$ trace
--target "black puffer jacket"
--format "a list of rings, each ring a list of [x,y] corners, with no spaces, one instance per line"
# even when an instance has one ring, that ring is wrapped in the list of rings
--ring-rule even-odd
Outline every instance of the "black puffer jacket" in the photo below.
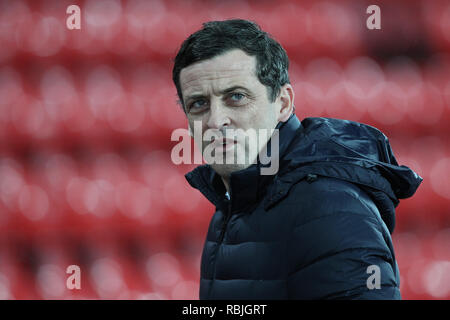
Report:
[[[268,176],[260,175],[260,163],[232,174],[230,179],[231,201],[226,200],[224,188],[219,176],[207,165],[200,166],[186,175],[188,182],[204,194],[217,208],[211,221],[203,251],[201,266],[200,299],[400,299],[399,274],[391,238],[395,222],[395,209],[400,199],[412,196],[423,179],[407,167],[398,165],[385,135],[374,127],[350,121],[326,118],[306,118],[301,122],[293,114],[287,122],[279,124],[280,168],[276,175]],[[367,279],[376,273],[370,265],[378,266],[380,286],[373,288],[376,278]]]

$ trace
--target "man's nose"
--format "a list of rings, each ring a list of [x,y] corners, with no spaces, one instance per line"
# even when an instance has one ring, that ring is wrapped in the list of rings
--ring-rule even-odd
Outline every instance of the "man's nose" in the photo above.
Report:
[[[214,101],[216,102],[211,102],[210,108],[210,112],[209,117],[207,123],[208,128],[213,129],[217,129],[219,130],[225,126],[229,126],[231,122],[226,109],[225,106],[222,105],[220,101]]]

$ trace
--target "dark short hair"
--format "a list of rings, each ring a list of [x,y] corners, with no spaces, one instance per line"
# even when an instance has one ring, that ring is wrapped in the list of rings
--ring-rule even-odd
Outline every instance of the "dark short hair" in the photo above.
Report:
[[[288,74],[289,60],[286,52],[281,45],[265,32],[255,23],[251,21],[239,19],[233,19],[222,21],[211,21],[203,24],[203,28],[190,35],[182,44],[175,58],[172,77],[174,81],[181,104],[184,108],[183,98],[180,85],[180,73],[182,69],[196,62],[213,58],[233,49],[241,49],[249,55],[256,57],[256,75],[260,82],[268,88],[269,99],[273,102],[279,94],[281,86],[287,83],[290,83]]]

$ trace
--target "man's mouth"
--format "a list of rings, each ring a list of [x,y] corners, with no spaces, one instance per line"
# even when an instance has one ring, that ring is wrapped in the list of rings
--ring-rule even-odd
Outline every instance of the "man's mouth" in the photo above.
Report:
[[[212,144],[213,147],[216,152],[226,152],[231,150],[237,143],[235,140],[231,139],[220,139],[213,141]]]

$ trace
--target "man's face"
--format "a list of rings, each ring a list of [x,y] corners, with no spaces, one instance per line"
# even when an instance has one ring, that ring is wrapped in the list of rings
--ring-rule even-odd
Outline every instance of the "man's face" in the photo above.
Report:
[[[214,156],[223,155],[223,164],[210,163],[211,167],[221,176],[226,177],[232,172],[246,168],[254,162],[259,152],[264,146],[278,123],[281,103],[278,98],[273,104],[269,99],[267,87],[260,83],[256,75],[256,57],[248,55],[241,50],[236,49],[227,52],[219,56],[193,64],[181,70],[180,81],[185,108],[191,130],[201,127],[201,134],[194,134],[194,140],[201,149],[204,155],[211,150]],[[240,133],[253,129],[256,134],[240,134],[232,140],[225,140],[203,141],[203,135],[207,133],[218,136],[221,132],[226,139],[226,129],[241,129]],[[264,141],[263,145],[257,141]]]

